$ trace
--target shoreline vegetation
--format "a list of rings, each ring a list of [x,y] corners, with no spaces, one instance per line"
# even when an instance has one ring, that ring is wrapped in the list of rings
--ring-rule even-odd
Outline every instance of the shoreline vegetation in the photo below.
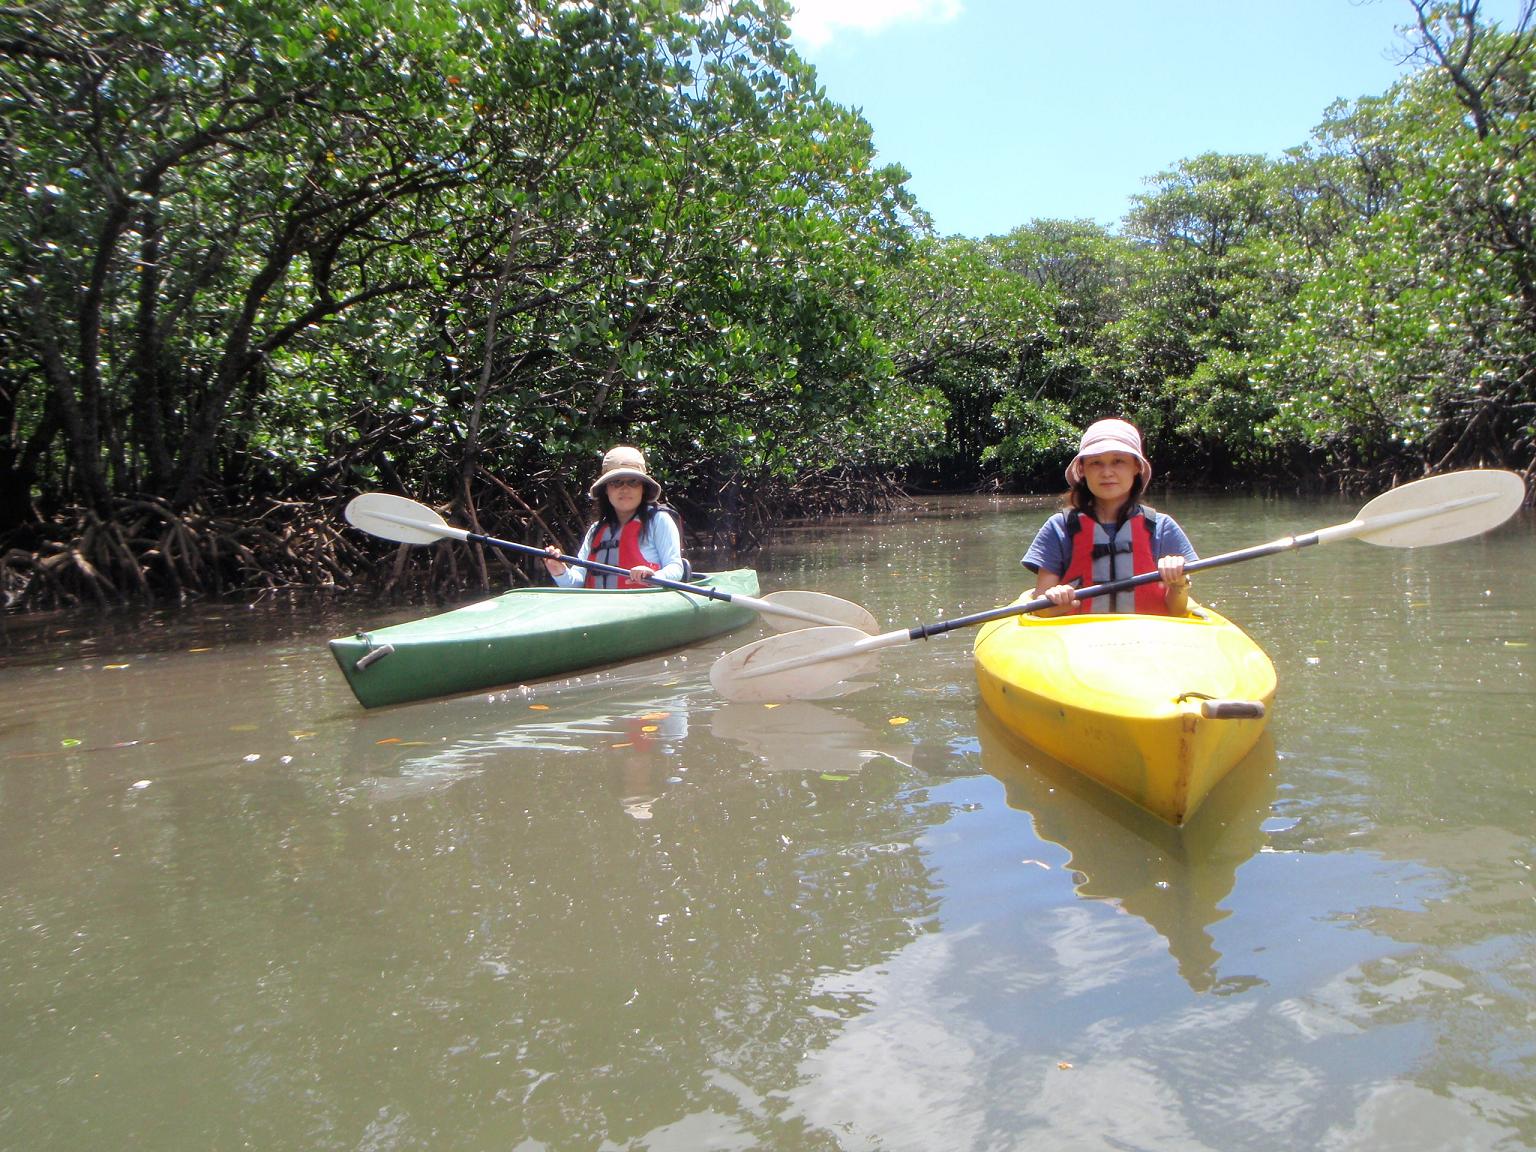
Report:
[[[1381,95],[1321,108],[1314,134],[1282,157],[1202,154],[1154,175],[1115,230],[1086,221],[1036,220],[986,239],[937,236],[898,165],[878,165],[871,126],[831,100],[787,42],[787,4],[528,0],[361,0],[343,5],[257,0],[160,10],[118,0],[44,0],[0,12],[0,271],[0,600],[8,611],[323,588],[413,599],[528,582],[525,566],[459,543],[399,551],[386,561],[339,516],[357,491],[394,491],[437,506],[453,524],[516,540],[570,544],[587,518],[584,490],[606,445],[640,443],[683,516],[689,548],[748,556],[785,519],[877,511],[933,490],[1055,492],[1081,426],[1110,413],[1134,421],[1177,488],[1250,484],[1277,490],[1364,492],[1451,468],[1491,466],[1536,473],[1536,40],[1528,3],[1513,28],[1487,22],[1477,1],[1398,0],[1412,73]]]

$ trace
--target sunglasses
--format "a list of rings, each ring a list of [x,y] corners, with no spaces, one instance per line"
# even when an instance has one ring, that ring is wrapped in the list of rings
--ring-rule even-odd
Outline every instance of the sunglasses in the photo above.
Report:
[[[637,487],[641,486],[643,482],[637,478],[629,477],[623,477],[621,478],[616,478],[607,482],[607,487]]]

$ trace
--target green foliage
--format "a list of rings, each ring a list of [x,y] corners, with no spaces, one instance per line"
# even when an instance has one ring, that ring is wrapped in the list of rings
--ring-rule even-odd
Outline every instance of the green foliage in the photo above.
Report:
[[[182,503],[207,496],[213,478],[244,494],[290,490],[309,473],[374,474],[379,464],[446,494],[487,466],[582,467],[599,446],[621,435],[674,449],[678,468],[725,457],[760,475],[852,461],[890,467],[912,451],[911,394],[895,385],[871,316],[880,271],[909,245],[915,210],[899,169],[875,167],[868,124],[826,100],[810,70],[787,50],[784,4],[612,3],[572,6],[553,0],[383,0],[326,6],[234,0],[214,8],[55,0],[5,15],[14,25],[0,83],[12,132],[6,143],[2,318],[17,394],[14,440],[40,447],[2,462],[51,503],[149,491]]]
[[[1076,313],[1059,309],[1051,340],[996,410],[1005,433],[990,455],[1019,477],[1038,477],[1064,450],[1065,431],[1106,414],[1123,415],[1141,425],[1153,453],[1176,463],[1161,474],[1181,480],[1255,474],[1303,478],[1316,470],[1427,470],[1481,463],[1530,468],[1534,451],[1536,332],[1536,165],[1532,40],[1525,26],[1504,33],[1479,24],[1475,5],[1415,5],[1421,70],[1383,96],[1332,107],[1310,143],[1282,157],[1201,155],[1153,178],[1126,220],[1121,251],[1095,265],[1113,272],[1107,291],[1096,278],[1075,282],[1070,269],[1092,231],[1055,224],[1014,234],[1015,268],[1055,270]]]
[[[1531,465],[1536,402],[1531,367],[1536,349],[1536,161],[1532,152],[1536,115],[1532,44],[1528,33],[1501,34],[1480,28],[1461,7],[1426,9],[1421,48],[1434,64],[1397,87],[1387,104],[1371,103],[1370,168],[1360,183],[1393,190],[1336,237],[1295,299],[1294,316],[1263,375],[1267,385],[1282,396],[1268,434],[1321,448],[1351,464],[1440,468],[1478,464]]]
[[[897,386],[915,394],[903,407],[909,420],[918,415],[928,422],[923,439],[912,441],[909,462],[926,465],[949,482],[975,479],[985,464],[984,453],[1000,433],[993,409],[1016,386],[1022,366],[1033,360],[1035,350],[1045,343],[1051,320],[1046,294],[1001,264],[991,242],[927,238],[883,278],[879,328],[892,357]]]
[[[1074,456],[1083,424],[1092,422],[1077,416],[1067,404],[1049,399],[1025,400],[1020,394],[1015,393],[1004,397],[996,406],[995,413],[1005,435],[985,450],[985,460],[1007,474],[1029,478],[1038,486],[1063,487],[1066,481],[1053,478],[1061,475],[1061,465]]]
[[[1490,462],[1528,466],[1536,449],[1536,95],[1530,30],[1484,27],[1473,4],[1412,4],[1421,70],[1383,95],[1328,108],[1311,140],[1282,157],[1199,155],[1152,177],[1118,232],[1085,221],[1035,221],[987,241],[935,238],[899,167],[878,165],[869,124],[830,100],[788,45],[785,1],[564,0],[227,0],[219,5],[45,0],[0,12],[0,111],[0,529],[82,505],[103,517],[126,498],[230,507],[260,497],[296,500],[383,482],[429,498],[469,502],[506,479],[545,490],[560,477],[586,475],[604,447],[622,438],[646,445],[673,489],[692,482],[704,503],[730,485],[786,485],[812,474],[907,475],[1054,485],[1080,427],[1110,413],[1139,423],[1164,477],[1189,480]]]

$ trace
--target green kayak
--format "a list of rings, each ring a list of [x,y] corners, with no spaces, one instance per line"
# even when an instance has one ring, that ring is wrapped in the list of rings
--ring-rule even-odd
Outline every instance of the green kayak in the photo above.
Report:
[[[330,648],[358,700],[367,708],[485,689],[607,665],[682,646],[738,628],[756,617],[752,608],[669,589],[604,590],[579,588],[538,587],[521,589],[437,615],[329,641]],[[755,596],[759,589],[755,571],[743,569],[694,577],[694,581],[732,595]]]

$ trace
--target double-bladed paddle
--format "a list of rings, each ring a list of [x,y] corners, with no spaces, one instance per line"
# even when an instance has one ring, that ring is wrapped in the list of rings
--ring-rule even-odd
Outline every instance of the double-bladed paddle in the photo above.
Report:
[[[426,544],[452,538],[543,558],[550,558],[542,548],[499,539],[451,526],[432,508],[407,498],[385,493],[364,493],[350,500],[343,514],[350,524],[369,534],[407,544]],[[861,605],[825,594],[798,590],[770,594],[766,600],[722,591],[708,586],[650,577],[649,584],[709,599],[735,603],[763,614],[779,630],[817,625],[845,628],[854,633],[872,634],[878,626],[873,616]],[[628,577],[628,569],[566,555],[555,557],[566,564]]]
[[[1512,471],[1467,470],[1426,478],[1388,491],[1371,500],[1350,522],[1185,564],[1186,572],[1232,564],[1316,544],[1351,538],[1389,547],[1417,547],[1449,542],[1486,532],[1504,522],[1520,507],[1526,493],[1523,479]],[[814,628],[760,640],[719,657],[711,669],[711,684],[727,699],[761,703],[819,696],[836,683],[873,669],[879,650],[1001,618],[1033,612],[1050,606],[1050,600],[1040,597],[945,621],[877,635],[862,635],[850,628]],[[1158,572],[1085,587],[1075,594],[1079,601],[1160,580]]]

